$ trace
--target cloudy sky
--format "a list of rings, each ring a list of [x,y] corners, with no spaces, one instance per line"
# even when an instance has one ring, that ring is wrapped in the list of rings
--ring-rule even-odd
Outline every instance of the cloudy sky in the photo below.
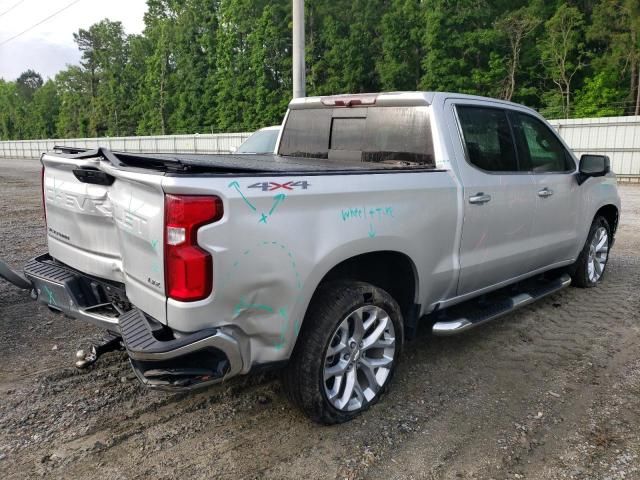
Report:
[[[80,56],[72,36],[80,27],[86,29],[95,23],[105,18],[115,21],[122,21],[126,33],[140,33],[144,27],[143,16],[146,9],[146,0],[0,0],[0,78],[12,80],[18,77],[20,73],[30,68],[42,74],[45,78],[53,76],[67,64],[78,63]],[[31,27],[67,6],[68,8],[35,28]],[[28,29],[31,29],[12,40],[8,40]]]

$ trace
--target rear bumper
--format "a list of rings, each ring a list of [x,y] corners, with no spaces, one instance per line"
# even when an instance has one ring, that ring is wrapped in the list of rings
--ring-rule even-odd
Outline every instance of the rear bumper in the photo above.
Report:
[[[241,372],[244,366],[241,343],[236,332],[215,328],[206,329],[187,335],[172,339],[171,332],[157,324],[140,310],[135,308],[119,317],[120,331],[134,370],[141,381],[148,387],[171,390],[182,390],[195,388],[220,382]]]
[[[36,300],[53,310],[71,317],[87,321],[99,327],[115,332],[119,332],[118,321],[118,316],[129,307],[124,290],[124,286],[94,278],[83,274],[67,266],[54,261],[50,255],[46,254],[29,261],[24,268],[25,277],[33,284],[33,294]]]
[[[161,324],[130,304],[122,285],[88,276],[54,260],[48,255],[43,255],[28,262],[25,266],[25,275],[32,284],[37,300],[51,309],[88,322],[121,335],[136,375],[146,385],[153,388],[176,390],[190,389],[216,383],[248,370],[245,359],[249,358],[248,343],[241,332],[232,328],[210,328],[187,334],[180,334]]]

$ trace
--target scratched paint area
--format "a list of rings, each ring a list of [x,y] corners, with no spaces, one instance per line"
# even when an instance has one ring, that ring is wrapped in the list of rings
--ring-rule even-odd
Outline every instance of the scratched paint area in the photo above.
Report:
[[[258,242],[251,247],[244,250],[231,264],[230,268],[218,283],[217,289],[221,297],[237,295],[234,285],[245,285],[252,282],[246,280],[255,277],[254,269],[257,262],[269,260],[279,265],[280,270],[279,275],[286,272],[285,276],[287,280],[288,288],[296,292],[293,305],[286,305],[278,304],[279,299],[289,297],[285,295],[274,295],[261,301],[256,299],[262,295],[260,292],[250,291],[243,293],[233,307],[234,319],[246,313],[254,317],[266,316],[265,320],[273,320],[274,318],[280,322],[280,326],[277,343],[273,347],[278,350],[283,349],[287,342],[288,334],[297,335],[300,328],[300,320],[296,318],[291,322],[290,313],[301,300],[302,281],[294,254],[286,245],[276,241],[265,241]]]
[[[395,219],[394,207],[390,205],[382,206],[368,206],[345,208],[340,211],[340,217],[343,222],[347,223],[354,222],[358,222],[368,226],[368,235],[371,239],[377,236],[380,228],[388,221]]]

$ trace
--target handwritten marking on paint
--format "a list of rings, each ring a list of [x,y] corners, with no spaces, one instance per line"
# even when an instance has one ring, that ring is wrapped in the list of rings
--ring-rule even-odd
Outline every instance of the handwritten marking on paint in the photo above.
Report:
[[[153,240],[152,239],[150,243],[152,248],[155,252],[157,252],[158,240],[156,239]]]
[[[280,331],[279,342],[273,347],[277,350],[281,350],[285,346],[286,342],[286,334],[289,329],[289,318],[287,313],[286,308],[280,308],[278,312],[279,316],[284,320]]]
[[[286,199],[286,195],[282,193],[281,193],[274,196],[274,202],[271,209],[270,210],[268,215],[271,216],[275,211],[279,204],[280,205]]]
[[[151,265],[151,272],[158,275],[162,273],[159,262],[156,260],[154,260]]]
[[[246,310],[260,310],[264,311],[268,313],[273,313],[274,309],[268,305],[260,304],[251,304],[247,303],[243,296],[241,297],[239,302],[234,306],[234,314],[238,314]]]
[[[283,193],[279,193],[281,194],[276,194],[273,198],[273,202],[267,214],[263,211],[259,213],[260,217],[258,222],[262,224],[267,224],[269,218],[273,215],[280,204],[283,203],[287,196]],[[232,188],[238,192],[246,205],[254,212],[258,213],[256,206],[245,196],[241,190],[240,185],[238,181],[233,181],[227,187]]]
[[[245,203],[246,204],[254,211],[256,211],[256,207],[248,200],[242,192],[239,184],[237,181],[233,181],[227,186],[230,188],[234,188],[241,196]]]
[[[340,213],[343,222],[358,221],[368,222],[368,231],[367,233],[369,238],[375,238],[377,235],[376,223],[379,224],[385,220],[395,219],[393,206],[383,206],[365,207],[359,207],[342,209]]]
[[[49,288],[49,287],[45,285],[44,288],[45,292],[48,296],[48,303],[51,305],[57,306],[56,300],[54,294]]]
[[[385,206],[383,207],[361,207],[342,209],[341,212],[341,217],[343,221],[362,219],[365,220],[380,220],[386,218],[394,218],[394,210],[392,206]]]

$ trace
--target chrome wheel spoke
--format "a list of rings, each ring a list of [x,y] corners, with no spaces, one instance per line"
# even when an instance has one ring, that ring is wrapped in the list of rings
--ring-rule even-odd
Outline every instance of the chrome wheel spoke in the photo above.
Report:
[[[363,321],[363,313],[362,308],[354,312],[351,316],[353,323],[353,332],[352,336],[350,340],[355,341],[357,345],[361,340],[365,332]]]
[[[341,376],[346,371],[348,364],[346,361],[341,360],[334,365],[324,369],[324,377],[325,381],[333,377],[337,376]]]
[[[343,375],[338,375],[334,377],[333,387],[332,385],[331,389],[327,389],[327,396],[330,401],[336,398],[340,391],[344,377]]]
[[[358,380],[356,374],[356,378],[354,386],[354,390],[353,390],[356,402],[356,407],[358,408],[363,405],[367,402],[367,399],[363,390]]]
[[[368,336],[363,339],[361,348],[366,350],[381,337],[382,337],[390,321],[389,317],[386,316],[379,319],[379,323],[375,328]]]
[[[365,333],[369,330],[374,323],[378,318],[378,307],[374,307],[367,310],[366,309],[366,313],[369,315],[368,316],[367,320],[363,323],[363,329]]]
[[[327,351],[326,359],[327,358],[333,357],[335,354],[340,353],[347,348],[348,336],[348,326],[344,321],[336,333],[331,343],[336,345],[330,345]]]
[[[350,370],[346,375],[345,383],[343,392],[337,400],[336,406],[340,409],[343,409],[347,406],[353,395],[354,388],[356,381],[356,375],[354,370]]]
[[[367,362],[363,360],[360,365],[360,370],[364,375],[367,380],[369,388],[370,388],[376,391],[380,386],[376,377],[375,371],[373,367]]]
[[[602,265],[596,258],[593,263],[594,265],[595,271],[598,276],[601,275],[602,271]]]
[[[381,368],[387,368],[392,364],[393,359],[386,356],[383,356],[379,358],[374,358],[364,357],[361,361],[362,364],[367,366],[372,369]]]

